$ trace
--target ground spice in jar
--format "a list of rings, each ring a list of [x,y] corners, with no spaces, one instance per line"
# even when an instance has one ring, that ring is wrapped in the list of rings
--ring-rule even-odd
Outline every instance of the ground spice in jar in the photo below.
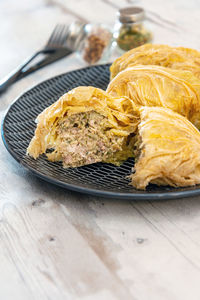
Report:
[[[104,41],[102,40],[97,36],[93,34],[91,34],[88,38],[88,44],[86,48],[85,47],[84,57],[83,55],[84,60],[88,62],[89,63],[94,63],[98,61],[101,57],[103,51],[106,45]]]
[[[142,45],[146,43],[151,42],[152,38],[152,35],[150,31],[144,26],[145,20],[145,14],[144,9],[143,9],[139,7],[129,7],[121,9],[117,12],[118,19],[115,25],[114,34],[115,40],[117,44],[119,50],[126,51],[130,50],[131,49]]]
[[[112,48],[113,36],[112,32],[108,26],[104,24],[92,24],[79,21],[75,21],[69,26],[68,31],[68,36],[66,42],[66,47],[73,51],[76,51],[77,56],[89,64],[101,63],[105,63],[108,61]]]
[[[85,61],[90,64],[93,64],[99,61],[102,57],[104,53],[104,51],[109,45],[111,41],[112,35],[110,31],[104,28],[96,27],[98,28],[93,28],[86,38],[83,49],[83,53],[82,56]]]
[[[118,35],[117,42],[118,46],[122,49],[126,51],[130,50],[131,49],[142,45],[146,43],[150,42],[152,37],[150,32],[145,29],[142,25],[135,24],[131,26],[123,26],[120,30],[119,37]]]

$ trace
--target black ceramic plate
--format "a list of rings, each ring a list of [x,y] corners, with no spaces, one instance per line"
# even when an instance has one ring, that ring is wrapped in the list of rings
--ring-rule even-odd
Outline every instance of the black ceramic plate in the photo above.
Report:
[[[200,194],[200,187],[181,188],[177,189],[170,187],[158,187],[151,184],[146,191],[135,190],[129,183],[128,177],[134,164],[134,159],[127,160],[124,164],[119,167],[109,164],[99,163],[77,168],[63,169],[61,163],[54,163],[50,162],[43,156],[36,160],[26,156],[26,149],[34,133],[35,127],[35,119],[40,112],[45,108],[54,102],[62,95],[66,92],[80,85],[90,85],[104,89],[106,89],[109,79],[109,65],[99,65],[70,72],[50,79],[38,85],[22,95],[11,105],[4,119],[2,126],[2,138],[7,149],[10,153],[18,162],[31,171],[37,176],[45,180],[71,190],[101,196],[112,197],[137,200],[142,199],[163,199],[187,197]]]

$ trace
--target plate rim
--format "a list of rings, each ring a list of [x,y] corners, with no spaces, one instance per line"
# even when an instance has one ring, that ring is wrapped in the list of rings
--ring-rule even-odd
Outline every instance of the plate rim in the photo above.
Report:
[[[55,179],[54,177],[45,175],[28,165],[19,159],[16,154],[8,144],[5,133],[5,126],[6,118],[13,105],[24,95],[33,89],[44,83],[56,78],[61,77],[70,73],[97,67],[102,66],[108,66],[112,64],[108,63],[99,65],[89,66],[73,70],[51,77],[29,88],[24,92],[17,96],[8,107],[5,112],[1,122],[1,135],[5,148],[14,159],[27,170],[29,171],[37,177],[52,184],[59,186],[63,188],[77,192],[100,197],[104,197],[121,199],[132,200],[163,200],[176,199],[190,197],[200,195],[200,187],[198,187],[194,190],[179,191],[175,190],[175,191],[152,193],[148,193],[148,191],[139,193],[127,193],[121,192],[103,191],[98,189],[92,188],[86,188],[80,185],[76,184],[72,184],[64,182],[61,180]]]

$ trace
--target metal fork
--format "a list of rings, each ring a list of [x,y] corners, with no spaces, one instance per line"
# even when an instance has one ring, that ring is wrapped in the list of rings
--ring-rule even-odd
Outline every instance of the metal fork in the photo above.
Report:
[[[54,29],[47,43],[44,47],[29,58],[21,65],[3,79],[0,82],[0,93],[6,90],[10,85],[16,81],[37,70],[63,57],[72,53],[72,50],[67,48],[68,47],[64,47],[65,42],[66,42],[68,34],[68,26],[60,24],[58,24]],[[37,57],[42,54],[46,56],[45,57],[37,63],[31,67],[27,66]]]

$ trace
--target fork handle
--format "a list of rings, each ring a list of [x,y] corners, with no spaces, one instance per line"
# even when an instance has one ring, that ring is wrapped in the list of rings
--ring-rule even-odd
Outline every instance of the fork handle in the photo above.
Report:
[[[39,51],[34,54],[34,55],[29,58],[21,65],[1,80],[0,81],[0,93],[4,92],[11,84],[18,80],[20,76],[23,72],[23,69],[34,59],[41,53],[43,52],[41,51]]]

